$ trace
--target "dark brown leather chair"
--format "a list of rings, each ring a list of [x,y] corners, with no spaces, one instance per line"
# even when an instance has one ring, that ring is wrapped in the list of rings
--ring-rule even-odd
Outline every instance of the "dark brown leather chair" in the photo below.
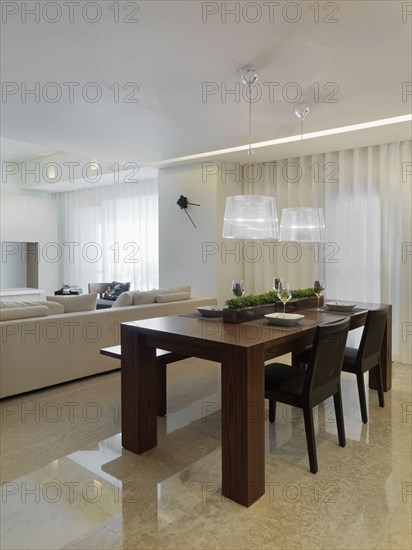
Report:
[[[377,387],[379,403],[380,407],[384,407],[384,398],[380,357],[380,353],[387,320],[387,306],[378,309],[369,311],[366,320],[359,348],[358,349],[347,347],[345,350],[342,371],[352,373],[356,375],[362,420],[363,424],[368,422],[364,376],[367,371],[374,369]]]
[[[318,470],[316,446],[312,409],[333,395],[337,425],[339,445],[343,447],[346,445],[340,383],[342,364],[350,320],[346,318],[336,323],[318,326],[316,331],[307,369],[301,369],[278,363],[270,363],[265,368],[265,396],[269,401],[269,422],[275,422],[276,408],[277,401],[303,409],[307,444],[311,472],[315,474]]]

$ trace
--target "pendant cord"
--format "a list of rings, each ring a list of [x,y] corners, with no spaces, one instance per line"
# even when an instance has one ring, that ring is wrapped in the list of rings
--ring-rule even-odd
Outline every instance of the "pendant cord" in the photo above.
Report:
[[[302,208],[303,204],[303,180],[304,170],[303,149],[303,128],[304,122],[302,117],[301,121],[301,145],[300,166],[300,205]]]
[[[248,153],[249,157],[249,164],[251,164],[252,160],[252,101],[251,94],[252,85],[251,82],[248,86],[249,90],[249,149]],[[252,178],[250,178],[249,194],[252,195]]]

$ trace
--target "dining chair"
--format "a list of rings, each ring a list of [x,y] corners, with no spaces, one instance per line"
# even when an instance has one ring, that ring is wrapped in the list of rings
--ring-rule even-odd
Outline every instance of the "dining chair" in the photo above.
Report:
[[[350,318],[345,318],[339,322],[322,325],[317,327],[307,369],[296,368],[280,363],[271,363],[265,366],[265,398],[269,399],[269,419],[271,423],[275,422],[277,401],[303,409],[306,436],[310,467],[310,471],[315,474],[318,470],[316,446],[313,417],[313,408],[332,396],[333,397],[337,426],[339,445],[343,448],[346,444],[340,384],[340,377]]]
[[[111,283],[89,283],[88,286],[88,290],[89,294],[92,294],[97,293],[99,299],[102,299],[104,294],[107,290],[110,284]]]
[[[384,397],[380,355],[383,338],[387,320],[387,307],[385,306],[368,312],[360,344],[358,349],[346,346],[345,350],[342,371],[352,373],[356,375],[362,420],[363,424],[368,422],[364,374],[368,371],[374,369],[378,394],[379,406],[384,408]]]
[[[384,397],[380,353],[387,320],[387,305],[377,309],[368,311],[360,343],[359,348],[345,347],[342,372],[348,372],[356,375],[361,414],[362,422],[367,424],[368,420],[364,374],[368,371],[374,369],[378,394],[378,398],[380,407],[384,407]],[[296,364],[303,365],[307,364],[309,360],[311,348],[308,348],[295,356]]]

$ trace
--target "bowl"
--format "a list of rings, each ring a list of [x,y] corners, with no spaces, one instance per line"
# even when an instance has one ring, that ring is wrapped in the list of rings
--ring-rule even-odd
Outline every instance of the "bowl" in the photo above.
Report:
[[[354,308],[356,304],[347,302],[327,302],[329,303],[325,303],[325,306],[328,310],[335,311],[345,312],[350,311]]]
[[[271,313],[264,316],[270,323],[276,325],[289,326],[299,324],[300,320],[304,318],[304,315],[285,313]]]
[[[225,307],[217,306],[202,306],[197,308],[198,312],[203,316],[208,317],[222,317],[224,309],[226,309]]]

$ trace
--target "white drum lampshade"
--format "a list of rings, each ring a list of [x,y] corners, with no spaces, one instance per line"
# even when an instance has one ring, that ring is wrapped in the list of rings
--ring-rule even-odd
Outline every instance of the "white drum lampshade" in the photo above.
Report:
[[[296,207],[294,208],[286,208],[282,210],[282,214],[280,226],[280,241],[309,242],[325,242],[325,225],[323,212],[323,208],[303,207]]]
[[[224,217],[223,232],[222,237],[230,239],[279,239],[279,231],[275,199],[269,196],[253,195],[240,195],[236,196],[227,197]]]

